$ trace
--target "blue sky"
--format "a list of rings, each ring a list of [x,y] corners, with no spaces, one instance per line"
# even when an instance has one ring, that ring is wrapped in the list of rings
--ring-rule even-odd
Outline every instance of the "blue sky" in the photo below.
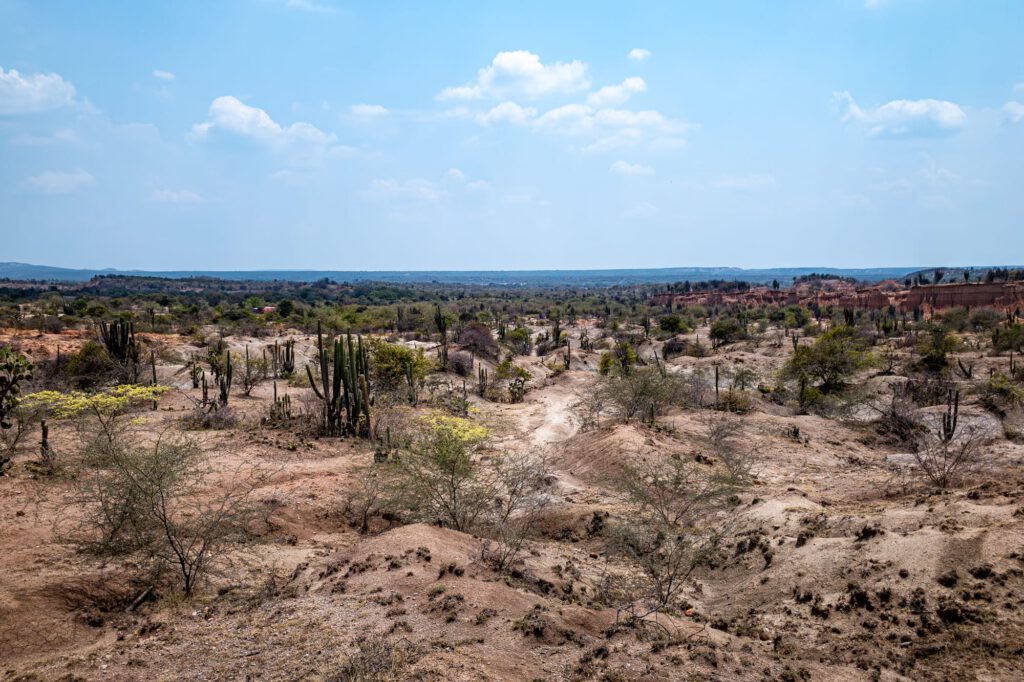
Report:
[[[167,3],[0,0],[0,259],[67,266],[137,268],[507,269],[698,266],[838,266],[994,264],[1024,261],[1024,3],[1014,0],[835,0],[759,2],[344,2],[340,0],[235,0]]]

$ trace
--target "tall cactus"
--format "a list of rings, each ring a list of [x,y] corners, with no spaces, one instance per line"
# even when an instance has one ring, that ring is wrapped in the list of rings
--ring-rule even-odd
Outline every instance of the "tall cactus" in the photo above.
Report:
[[[226,358],[224,370],[218,378],[219,390],[220,394],[219,396],[220,406],[227,406],[233,377],[233,369],[230,351],[226,351]]]
[[[958,425],[959,397],[959,391],[950,390],[947,397],[947,409],[946,414],[942,415],[942,423],[938,433],[939,438],[941,442],[947,444],[953,441]]]
[[[370,421],[369,368],[368,354],[359,335],[354,341],[350,332],[344,339],[338,338],[328,341],[332,348],[325,346],[321,326],[318,321],[317,338],[317,348],[320,370],[320,385],[318,386],[310,366],[306,365],[307,376],[316,396],[324,403],[324,421],[328,435],[350,435],[361,437],[371,437]]]
[[[442,369],[446,369],[448,364],[448,331],[449,321],[446,315],[442,312],[439,304],[435,306],[434,322],[440,335],[441,343],[441,347],[440,362]]]

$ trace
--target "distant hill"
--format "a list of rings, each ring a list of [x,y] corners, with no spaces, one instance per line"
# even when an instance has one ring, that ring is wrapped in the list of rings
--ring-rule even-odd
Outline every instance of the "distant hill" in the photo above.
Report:
[[[362,271],[294,270],[206,271],[195,270],[153,271],[105,269],[73,269],[11,262],[0,264],[0,280],[86,281],[97,275],[115,275],[161,277],[167,278],[212,277],[230,280],[313,282],[325,278],[339,282],[369,281],[395,283],[435,283],[511,286],[588,286],[601,287],[636,284],[671,283],[684,281],[735,280],[757,283],[769,283],[776,279],[785,287],[795,277],[812,273],[831,274],[869,282],[891,279],[902,279],[913,273],[925,271],[932,272],[937,268],[902,267],[853,269],[812,267],[796,268],[746,269],[726,267],[690,267],[647,269],[484,271]],[[985,272],[986,266],[972,268],[976,272]],[[952,274],[961,268],[944,268]]]

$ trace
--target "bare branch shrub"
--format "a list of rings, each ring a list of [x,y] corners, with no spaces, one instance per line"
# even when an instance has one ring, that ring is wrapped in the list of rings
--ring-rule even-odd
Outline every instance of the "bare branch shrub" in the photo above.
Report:
[[[945,489],[959,482],[963,477],[976,470],[982,463],[982,447],[984,441],[974,428],[966,427],[951,440],[947,441],[933,434],[924,445],[912,453],[917,468],[922,477],[935,487]]]
[[[385,503],[402,505],[409,517],[426,522],[438,523],[462,532],[475,532],[490,538],[483,551],[484,559],[498,570],[504,570],[516,560],[540,513],[548,503],[547,488],[551,479],[545,458],[514,452],[508,455],[483,457],[478,451],[486,441],[486,432],[463,419],[446,417],[422,428],[410,438],[411,445],[389,465],[380,482],[367,478],[362,482],[359,509],[371,511]],[[394,493],[388,493],[387,484]]]
[[[665,372],[660,367],[637,367],[628,371],[612,372],[599,377],[595,386],[580,394],[571,408],[580,427],[586,429],[599,427],[601,418],[606,415],[616,422],[628,422],[638,419],[651,423],[670,406],[684,402],[686,394],[686,383],[680,375]]]
[[[624,607],[633,622],[640,622],[649,615],[670,606],[678,598],[693,572],[716,552],[722,535],[728,524],[725,512],[740,483],[726,471],[707,466],[675,453],[669,455],[640,458],[624,467],[616,485],[631,508],[619,523],[612,524],[609,535],[610,549],[637,565],[646,579],[633,591]]]
[[[491,540],[484,540],[483,559],[500,571],[508,569],[517,560],[525,542],[541,514],[551,500],[547,492],[550,480],[550,471],[545,458],[516,453],[493,461],[497,485],[497,494],[490,509],[484,518],[483,531]]]
[[[230,487],[214,494],[205,489],[210,470],[197,443],[174,433],[147,434],[116,421],[100,428],[82,447],[81,469],[75,479],[73,526],[62,537],[84,555],[105,561],[115,559],[138,562],[157,580],[168,571],[177,574],[183,592],[187,597],[218,562],[231,545],[245,537],[258,512],[250,495],[263,479],[258,473],[239,470],[228,477]]]
[[[969,426],[962,428],[959,423],[959,392],[949,392],[946,414],[942,415],[941,424],[925,440],[924,444],[916,449],[913,454],[919,472],[933,486],[944,489],[954,484],[981,465],[981,448],[984,442],[976,428]]]
[[[741,444],[745,434],[742,422],[738,419],[730,415],[712,412],[704,415],[702,419],[705,429],[705,434],[712,451],[731,477],[736,480],[748,480],[752,474],[752,450],[743,448]]]

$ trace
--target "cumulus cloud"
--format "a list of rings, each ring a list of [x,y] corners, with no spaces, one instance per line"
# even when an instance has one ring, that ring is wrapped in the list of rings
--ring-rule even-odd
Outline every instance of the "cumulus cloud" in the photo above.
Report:
[[[499,52],[489,65],[479,70],[476,81],[464,85],[446,88],[436,96],[441,100],[470,100],[487,98],[500,99],[515,97],[534,99],[547,95],[575,93],[589,88],[590,84],[586,77],[587,64],[577,60],[566,63],[558,62],[547,65],[543,64],[538,55],[524,50]]]
[[[157,69],[157,70],[152,71],[152,76],[160,80],[168,81],[172,81],[176,79],[176,75],[171,72]]]
[[[45,74],[41,73],[23,75],[14,69],[5,72],[0,66],[0,115],[15,115],[28,114],[55,109],[74,103],[75,87],[56,73]]]
[[[284,127],[273,120],[265,110],[247,105],[234,96],[222,96],[215,99],[209,107],[208,120],[194,125],[190,135],[195,140],[205,138],[213,131],[219,131],[256,140],[270,145],[285,146],[295,143],[302,143],[325,146],[332,144],[336,139],[336,135],[326,133],[308,123],[300,122]]]
[[[440,182],[419,178],[402,181],[391,178],[373,180],[367,188],[360,193],[363,198],[376,202],[417,201],[427,203],[446,201],[454,197],[464,197],[492,191],[491,185],[483,180],[472,180],[459,168],[449,168],[440,176]]]
[[[372,104],[355,104],[350,107],[351,114],[359,118],[377,118],[385,116],[390,113],[388,109],[380,105]]]
[[[746,174],[748,175],[730,176],[723,177],[712,182],[711,187],[715,189],[731,191],[748,192],[768,189],[775,186],[776,182],[772,175],[764,174]]]
[[[93,176],[82,169],[68,172],[64,171],[45,171],[35,176],[29,177],[26,181],[26,185],[35,192],[52,195],[72,193],[94,182]]]
[[[643,77],[628,77],[621,84],[602,87],[596,92],[590,94],[587,99],[588,104],[595,107],[603,107],[621,105],[628,101],[632,95],[646,91],[647,87]]]
[[[652,149],[674,149],[685,146],[685,141],[677,136],[694,126],[667,118],[656,110],[633,110],[617,108],[596,108],[582,104],[568,104],[544,112],[534,121],[534,129],[544,132],[576,137],[593,138],[581,149],[586,152],[600,153],[644,145]]]
[[[1015,124],[1021,123],[1024,119],[1024,104],[1014,101],[1010,101],[1003,105],[1003,112],[1007,120]]]
[[[477,115],[476,120],[482,125],[489,125],[493,123],[505,122],[519,125],[523,125],[529,122],[536,116],[537,112],[534,108],[524,107],[512,101],[505,101],[495,106],[488,111]]]
[[[183,204],[195,204],[203,202],[201,196],[194,191],[186,190],[158,189],[150,192],[150,199],[157,202]]]
[[[910,100],[893,100],[879,107],[865,109],[859,106],[849,92],[838,92],[833,94],[834,102],[845,109],[841,120],[845,123],[851,123],[865,127],[869,136],[885,138],[900,138],[946,136],[956,134],[966,125],[967,115],[957,104],[948,101],[932,99]]]
[[[654,169],[646,165],[630,163],[622,160],[613,163],[609,168],[609,172],[624,176],[641,176],[654,174]]]
[[[631,61],[640,62],[644,61],[652,56],[651,51],[643,48],[632,48],[627,55]]]

